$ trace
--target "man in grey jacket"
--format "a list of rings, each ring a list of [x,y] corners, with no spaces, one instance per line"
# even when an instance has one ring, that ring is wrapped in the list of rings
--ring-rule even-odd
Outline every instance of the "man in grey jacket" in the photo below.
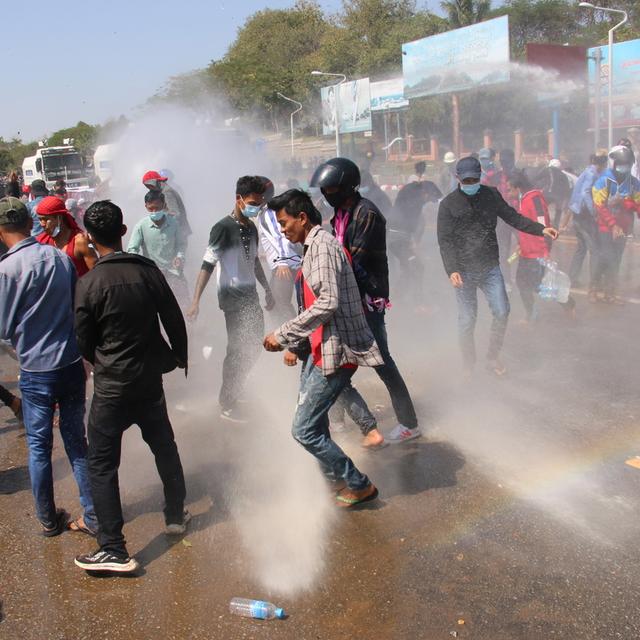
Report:
[[[375,499],[379,492],[330,437],[328,412],[359,366],[381,366],[382,357],[364,315],[360,292],[347,256],[341,244],[329,233],[321,228],[321,216],[305,192],[293,189],[269,201],[269,208],[274,210],[287,240],[305,245],[301,274],[296,283],[300,313],[263,339],[266,351],[283,351],[286,347],[285,364],[294,366],[300,356],[303,366],[298,403],[292,429],[293,437],[318,459],[323,473],[334,484],[337,504],[342,507],[350,507]]]

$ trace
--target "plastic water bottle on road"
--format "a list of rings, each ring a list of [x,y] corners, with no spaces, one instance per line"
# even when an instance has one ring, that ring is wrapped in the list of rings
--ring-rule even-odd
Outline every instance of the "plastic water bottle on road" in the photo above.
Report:
[[[236,597],[231,600],[229,607],[231,613],[244,617],[260,619],[284,619],[286,616],[284,609],[276,607],[273,603],[262,601]]]

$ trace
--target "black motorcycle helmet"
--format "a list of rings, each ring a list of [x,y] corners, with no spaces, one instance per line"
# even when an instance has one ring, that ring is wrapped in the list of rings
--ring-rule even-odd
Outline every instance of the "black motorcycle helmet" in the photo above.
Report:
[[[349,198],[353,196],[360,184],[361,180],[360,170],[354,162],[346,158],[339,157],[333,158],[320,165],[314,172],[310,181],[310,187],[320,188],[325,198],[330,205],[335,208],[339,207]],[[335,188],[339,188],[337,192],[329,194],[324,191],[328,188]]]
[[[626,166],[630,168],[635,162],[635,156],[632,150],[625,146],[615,146],[609,153],[610,165],[615,172],[619,166]]]
[[[359,186],[361,177],[359,169],[355,163],[347,158],[337,157],[329,160],[319,166],[315,171],[310,182],[311,187],[325,188],[330,187],[348,187],[354,190]]]

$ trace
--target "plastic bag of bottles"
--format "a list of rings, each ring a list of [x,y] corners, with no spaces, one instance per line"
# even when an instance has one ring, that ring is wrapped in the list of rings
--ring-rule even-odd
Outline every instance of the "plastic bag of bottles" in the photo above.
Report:
[[[539,258],[538,260],[545,268],[545,272],[539,288],[539,294],[540,298],[554,300],[561,303],[566,303],[569,299],[571,284],[570,279],[567,274],[559,270],[556,262],[546,258]]]

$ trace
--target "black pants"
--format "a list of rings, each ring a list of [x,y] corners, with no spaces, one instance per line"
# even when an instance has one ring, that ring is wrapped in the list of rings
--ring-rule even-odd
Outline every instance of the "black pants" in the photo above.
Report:
[[[5,386],[0,385],[0,401],[7,406],[10,406],[13,401],[15,397],[9,390],[4,387]]]
[[[264,335],[264,316],[258,300],[248,302],[239,310],[224,310],[227,333],[227,348],[222,371],[222,384],[219,397],[219,402],[223,410],[233,408],[242,394],[246,380],[261,352]]]
[[[181,523],[186,493],[183,470],[167,412],[164,394],[161,387],[159,395],[151,399],[129,398],[103,398],[94,395],[89,416],[88,427],[89,450],[88,457],[90,480],[95,510],[99,525],[98,542],[101,548],[121,557],[128,557],[122,530],[124,524],[120,498],[118,474],[121,455],[122,434],[132,424],[138,424],[144,441],[148,444],[155,458],[156,466],[164,487],[165,505],[164,513],[166,523]]]

